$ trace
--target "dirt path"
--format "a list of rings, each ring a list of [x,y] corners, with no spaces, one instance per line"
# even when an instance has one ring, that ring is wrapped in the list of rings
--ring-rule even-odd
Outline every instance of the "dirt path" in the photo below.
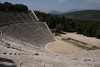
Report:
[[[92,37],[86,37],[86,36],[74,33],[69,33],[65,34],[61,34],[62,37],[67,37],[65,36],[72,38],[86,43],[96,45],[94,46],[100,47],[100,39],[99,39]]]

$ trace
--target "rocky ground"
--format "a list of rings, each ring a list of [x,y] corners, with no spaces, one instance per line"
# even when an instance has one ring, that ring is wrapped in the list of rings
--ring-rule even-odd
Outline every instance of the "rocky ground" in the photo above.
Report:
[[[58,47],[57,48],[57,49],[69,47],[70,47],[72,48],[67,48],[72,50],[71,52],[73,53],[65,54],[59,54],[54,52],[52,53],[51,51],[47,51],[44,49],[36,47],[28,46],[27,45],[25,46],[22,44],[17,43],[6,40],[2,40],[6,42],[2,42],[0,39],[0,67],[100,67],[100,50],[98,49],[99,50],[94,50],[88,51],[78,48],[76,48],[80,50],[76,51],[75,50],[74,47],[76,46],[68,46],[69,44],[68,42],[67,45],[62,46],[61,44],[65,44],[61,42],[63,41],[60,41],[58,45],[60,46]],[[7,48],[7,42],[10,43],[10,44],[12,47]],[[54,44],[52,45],[56,46],[55,44],[57,41],[54,42],[50,44]],[[17,49],[15,48],[11,48],[15,46],[17,45]],[[67,35],[71,35],[72,37],[72,34],[67,34]],[[79,36],[80,40],[82,39]],[[55,49],[54,47],[51,48]],[[66,35],[62,35],[65,36],[66,36]],[[66,50],[67,50],[67,49],[63,49]],[[97,40],[99,40],[98,38]],[[73,45],[72,43],[71,45]],[[75,53],[73,52],[75,51]],[[65,53],[67,53],[66,51]],[[99,46],[99,43],[98,44]],[[23,48],[20,48],[21,47]]]

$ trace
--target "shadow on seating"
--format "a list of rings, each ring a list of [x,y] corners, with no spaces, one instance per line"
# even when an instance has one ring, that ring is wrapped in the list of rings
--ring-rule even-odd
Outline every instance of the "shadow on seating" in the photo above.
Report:
[[[14,61],[10,59],[2,58],[0,56],[0,67],[16,67],[18,66],[14,65]],[[8,65],[4,64],[4,62],[11,63],[12,63],[12,65]]]

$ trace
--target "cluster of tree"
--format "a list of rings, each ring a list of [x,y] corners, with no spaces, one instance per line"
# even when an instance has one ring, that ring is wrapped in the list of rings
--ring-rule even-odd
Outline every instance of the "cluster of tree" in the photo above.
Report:
[[[28,7],[26,5],[22,4],[15,4],[15,5],[11,3],[7,2],[3,2],[5,3],[0,3],[0,11],[28,11]]]
[[[56,15],[46,14],[42,12],[36,11],[35,12],[40,21],[46,22],[48,24],[49,28],[53,29],[56,28],[58,30],[62,30],[68,32],[77,32],[78,34],[82,34],[86,36],[100,38],[100,21],[94,20],[79,20],[68,18],[63,17],[65,16],[61,17]]]

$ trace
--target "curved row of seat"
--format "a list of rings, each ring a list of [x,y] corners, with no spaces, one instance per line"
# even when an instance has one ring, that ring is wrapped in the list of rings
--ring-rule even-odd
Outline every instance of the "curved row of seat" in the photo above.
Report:
[[[18,23],[12,24],[8,26],[5,26],[2,28],[3,30],[2,34],[3,38],[11,39],[10,36],[11,36],[18,40],[27,42],[36,46],[41,47],[42,47],[46,44],[50,42],[54,41],[54,39],[48,28],[45,26],[45,22],[27,22],[23,23]]]

